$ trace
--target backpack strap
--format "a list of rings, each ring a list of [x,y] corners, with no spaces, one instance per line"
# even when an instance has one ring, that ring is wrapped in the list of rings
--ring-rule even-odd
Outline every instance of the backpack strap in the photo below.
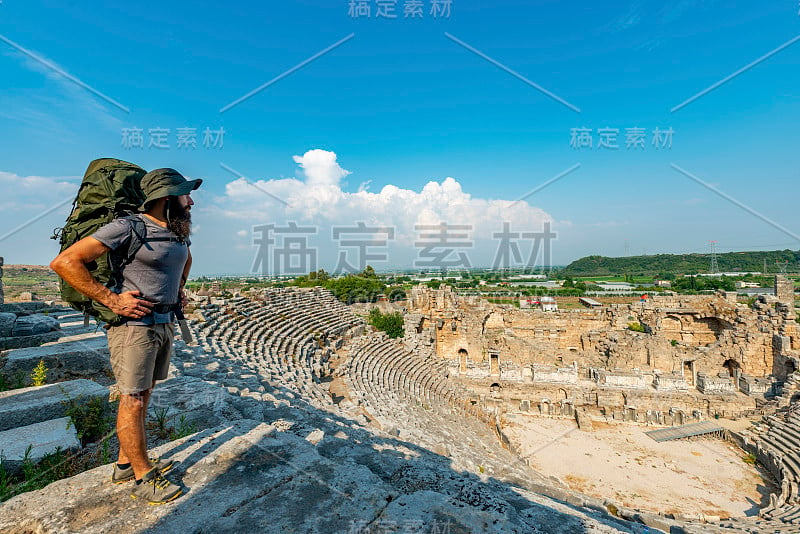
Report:
[[[112,269],[111,284],[109,287],[118,291],[121,290],[123,282],[123,271],[125,267],[131,263],[142,246],[151,242],[182,242],[176,237],[149,237],[145,221],[140,214],[133,214],[122,218],[129,224],[130,230],[130,238],[127,248],[124,252],[121,250],[110,253],[111,271]]]
[[[147,230],[144,221],[137,215],[129,215],[122,218],[128,223],[130,230],[130,234],[127,249],[119,249],[109,253],[109,264],[111,268],[111,273],[108,286],[113,291],[118,292],[121,290],[123,282],[123,269],[132,262],[136,254],[147,239]]]
[[[157,238],[152,238],[148,241],[146,224],[139,215],[132,215],[124,218],[129,222],[131,229],[131,237],[126,255],[123,259],[120,268],[123,268],[132,262],[136,254],[144,243],[154,240]]]
[[[127,254],[123,260],[122,268],[132,262],[136,254],[144,244],[154,242],[182,242],[176,237],[148,237],[146,224],[141,215],[131,215],[125,218],[129,223],[131,227],[131,239],[129,243]]]

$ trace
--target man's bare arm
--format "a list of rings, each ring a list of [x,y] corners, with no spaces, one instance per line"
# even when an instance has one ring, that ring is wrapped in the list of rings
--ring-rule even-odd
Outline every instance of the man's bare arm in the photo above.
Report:
[[[65,280],[69,285],[89,298],[104,305],[119,315],[134,318],[140,318],[150,313],[153,304],[147,301],[136,298],[142,294],[137,291],[132,291],[116,294],[93,278],[86,265],[111,250],[93,237],[86,237],[71,246],[59,254],[50,264],[50,268]]]

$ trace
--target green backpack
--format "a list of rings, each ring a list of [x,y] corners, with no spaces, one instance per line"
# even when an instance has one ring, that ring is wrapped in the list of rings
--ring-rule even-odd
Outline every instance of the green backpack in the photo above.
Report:
[[[132,238],[128,247],[121,247],[116,251],[102,255],[94,262],[87,264],[89,271],[98,282],[112,289],[121,287],[122,269],[131,261],[146,238],[146,227],[140,217],[134,215],[146,198],[139,185],[146,171],[135,165],[118,159],[104,158],[92,161],[87,169],[74,202],[73,207],[64,227],[56,230],[51,238],[59,240],[62,251],[83,238],[91,235],[104,225],[118,218],[127,217],[132,227]],[[62,299],[75,309],[110,324],[118,324],[121,318],[107,307],[88,298],[61,279],[60,286]]]

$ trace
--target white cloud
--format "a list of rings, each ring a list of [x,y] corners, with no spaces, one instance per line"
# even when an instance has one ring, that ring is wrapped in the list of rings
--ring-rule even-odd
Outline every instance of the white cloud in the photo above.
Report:
[[[316,226],[321,240],[326,240],[331,245],[331,226],[352,226],[361,221],[369,226],[394,227],[396,234],[394,245],[401,254],[390,257],[392,265],[410,265],[415,253],[414,243],[419,240],[415,225],[446,224],[471,226],[470,238],[476,241],[474,265],[490,263],[495,248],[478,251],[480,241],[487,243],[493,238],[492,234],[501,230],[504,221],[510,222],[511,231],[541,231],[543,222],[554,220],[548,213],[523,201],[477,198],[466,192],[456,179],[447,177],[440,181],[429,181],[419,192],[389,184],[377,192],[369,191],[363,182],[355,193],[343,190],[342,179],[352,173],[340,165],[334,152],[316,149],[292,158],[299,166],[298,178],[265,179],[253,181],[242,178],[227,182],[223,196],[215,199],[212,206],[199,206],[202,214],[217,221],[228,220],[228,225],[239,225],[246,221],[249,225],[270,224],[284,225],[289,221]],[[320,249],[320,265],[330,269],[338,256],[334,245],[326,251],[324,244]],[[283,200],[284,205],[273,197]]]
[[[76,177],[65,177],[59,178],[36,176],[22,176],[12,173],[0,171],[0,211],[5,215],[16,213],[28,212],[32,210],[44,210],[62,201],[68,197],[74,197],[77,192],[78,182]],[[9,221],[3,220],[4,225]],[[34,216],[35,212],[29,215]]]
[[[512,231],[541,231],[543,222],[554,220],[548,213],[523,201],[477,198],[468,193],[457,180],[451,177],[429,182],[418,191],[389,184],[374,192],[361,188],[354,192],[344,190],[343,179],[351,173],[339,164],[336,153],[322,150],[312,150],[294,158],[298,165],[298,178],[267,179],[251,182],[243,178],[228,182],[219,196],[201,189],[195,200],[193,240],[194,273],[246,273],[250,271],[257,250],[254,246],[252,226],[273,223],[284,226],[290,221],[317,228],[317,234],[310,239],[311,245],[318,248],[318,267],[333,270],[341,249],[331,235],[332,226],[353,226],[361,220],[369,226],[394,227],[396,234],[388,249],[388,262],[372,262],[377,269],[411,266],[419,249],[414,242],[419,240],[415,225],[445,222],[452,225],[471,225],[470,239],[475,244],[468,252],[473,266],[490,265],[497,248],[497,240],[492,240],[492,233],[501,231],[505,220],[510,223]],[[80,177],[21,176],[8,172],[0,172],[0,236],[66,200],[74,198],[80,182]],[[62,227],[71,207],[68,203],[0,242],[0,253],[10,263],[47,264],[58,251],[57,243],[49,239],[53,228]],[[572,225],[567,221],[553,221],[553,230],[558,232]],[[348,261],[356,263],[355,251],[350,249]],[[527,259],[526,245],[521,243],[522,253]],[[274,199],[270,194],[286,201],[285,205]]]
[[[242,178],[226,183],[224,196],[216,200],[216,206],[226,217],[250,221],[271,222],[287,220],[326,226],[348,224],[363,221],[371,225],[392,226],[397,229],[398,239],[410,243],[414,238],[414,225],[440,223],[473,225],[476,238],[491,238],[491,233],[499,230],[503,221],[508,221],[515,227],[522,229],[539,229],[543,221],[552,221],[552,217],[542,210],[523,201],[476,198],[464,191],[457,179],[448,177],[440,182],[430,181],[419,192],[389,184],[384,186],[379,192],[371,192],[362,187],[355,193],[343,191],[340,180],[351,173],[339,166],[336,153],[317,149],[293,158],[301,167],[304,179],[275,179],[252,182]],[[287,205],[282,205],[269,195],[283,199]],[[265,221],[265,210],[275,221]]]
[[[16,174],[0,171],[0,238],[0,256],[4,256],[6,263],[20,263],[47,264],[58,253],[58,245],[56,241],[49,239],[55,228],[62,227],[71,208],[71,201],[77,193],[79,180],[69,177],[20,176]]]

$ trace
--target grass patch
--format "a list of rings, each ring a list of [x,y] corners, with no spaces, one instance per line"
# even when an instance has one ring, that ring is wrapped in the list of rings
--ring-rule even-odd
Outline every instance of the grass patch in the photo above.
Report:
[[[112,417],[110,407],[104,399],[94,398],[87,400],[82,398],[72,399],[65,393],[67,398],[63,403],[66,407],[65,414],[71,418],[71,422],[75,427],[77,435],[83,446],[97,441],[107,435],[111,430]]]
[[[10,474],[4,467],[5,459],[0,454],[0,502],[3,502],[19,494],[40,489],[55,481],[75,474],[75,465],[71,463],[69,458],[60,448],[42,458],[37,462],[33,462],[30,457],[32,446],[28,446],[22,461],[21,472]]]
[[[168,440],[172,441],[192,434],[198,431],[197,423],[188,421],[185,414],[176,414],[170,417],[168,413],[169,409],[165,407],[154,408],[154,421],[148,422],[148,427],[155,432],[160,439]]]
[[[109,407],[96,398],[92,401],[100,401],[100,408],[96,402],[84,402],[79,399],[70,399],[69,410],[79,419],[74,423],[84,448],[77,452],[70,453],[59,448],[35,462],[30,458],[31,446],[25,451],[20,470],[12,472],[6,469],[5,459],[0,451],[0,503],[20,494],[44,488],[51,483],[109,463],[111,459],[110,442],[111,436],[104,432],[99,436],[105,438],[99,443],[90,442],[89,438],[94,436],[103,428],[108,429],[111,420]]]
[[[23,370],[19,370],[14,375],[10,377],[1,373],[0,374],[0,392],[26,387],[26,381],[27,375]]]

